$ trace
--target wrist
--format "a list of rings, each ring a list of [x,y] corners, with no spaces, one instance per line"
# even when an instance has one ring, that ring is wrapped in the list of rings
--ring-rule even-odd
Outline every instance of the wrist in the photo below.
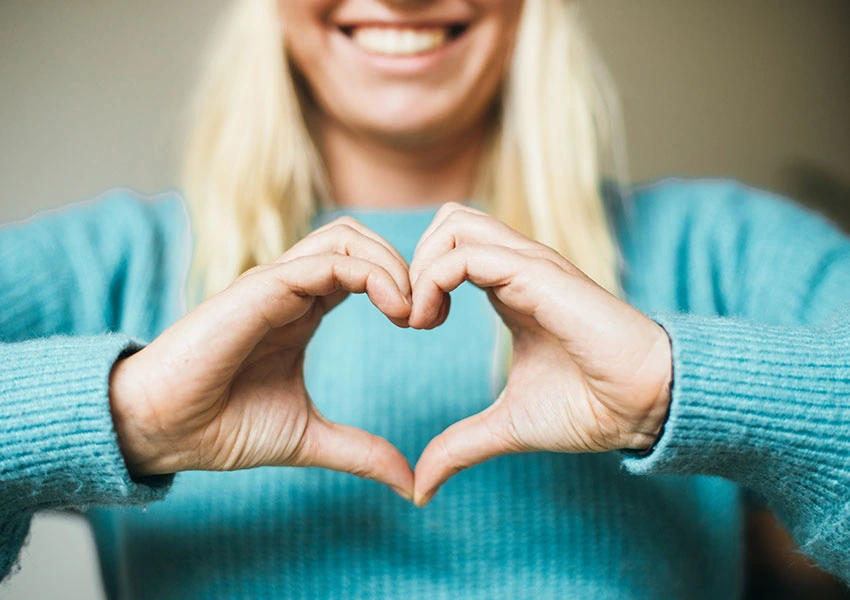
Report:
[[[162,436],[154,434],[157,430],[150,400],[141,380],[136,374],[136,363],[140,358],[139,354],[119,359],[114,365],[110,374],[109,385],[109,393],[110,409],[118,443],[128,470],[132,476],[137,477],[170,473],[181,470],[174,460],[166,460],[161,451],[163,444],[158,440]]]
[[[665,330],[659,325],[659,334],[657,340],[649,354],[648,364],[651,365],[652,378],[656,383],[651,387],[656,391],[650,395],[650,399],[636,421],[635,426],[620,449],[641,454],[647,454],[652,451],[662,436],[665,424],[668,418],[672,396],[673,373],[671,340]]]

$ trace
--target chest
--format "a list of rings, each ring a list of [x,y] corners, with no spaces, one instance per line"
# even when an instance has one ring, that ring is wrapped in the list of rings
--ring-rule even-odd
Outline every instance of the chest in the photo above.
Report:
[[[352,295],[326,316],[307,348],[305,363],[305,381],[314,403],[326,417],[339,422],[360,427],[387,438],[409,456],[417,454],[431,437],[455,421],[483,409],[494,400],[504,381],[505,361],[497,343],[500,322],[485,293],[471,285],[465,284],[452,293],[451,311],[445,323],[434,330],[426,331],[399,328],[391,323],[362,295]]]

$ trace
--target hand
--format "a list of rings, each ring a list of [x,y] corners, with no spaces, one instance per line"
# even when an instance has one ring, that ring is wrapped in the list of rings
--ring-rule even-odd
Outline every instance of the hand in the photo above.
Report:
[[[305,388],[302,368],[305,348],[324,315],[351,293],[367,293],[372,303],[394,323],[406,327],[410,309],[410,289],[406,262],[390,244],[352,219],[343,217],[311,233],[273,263],[250,269],[225,290],[197,307],[146,347],[115,365],[110,382],[111,405],[119,442],[131,473],[137,476],[186,470],[238,470],[264,465],[319,466],[381,481],[409,499],[412,495],[413,473],[405,457],[385,439],[324,419],[312,403]]]
[[[571,452],[601,452],[615,449],[651,447],[659,434],[668,409],[672,364],[670,344],[664,329],[599,286],[554,250],[527,238],[484,213],[455,203],[442,207],[418,244],[409,272],[413,291],[413,308],[408,322],[412,328],[431,328],[440,325],[448,315],[448,293],[467,280],[486,291],[491,302],[513,336],[512,362],[505,389],[490,407],[447,428],[427,445],[415,468],[415,504],[424,506],[448,478],[464,469],[503,454],[538,451]]]

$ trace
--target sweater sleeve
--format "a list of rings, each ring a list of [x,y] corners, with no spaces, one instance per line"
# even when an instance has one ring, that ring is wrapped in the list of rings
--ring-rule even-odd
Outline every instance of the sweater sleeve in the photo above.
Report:
[[[90,202],[0,229],[0,384],[0,580],[8,574],[26,537],[32,515],[42,509],[86,508],[93,505],[145,503],[163,498],[174,476],[150,477],[135,481],[128,472],[116,438],[109,403],[109,377],[115,361],[139,349],[176,315],[175,297],[185,263],[179,232],[185,225],[179,200],[175,196],[150,202],[119,191]]]
[[[689,240],[676,245],[681,249],[693,243],[704,247],[688,251],[693,260],[706,265],[719,316],[679,313],[649,313],[670,336],[673,358],[672,400],[665,430],[653,451],[645,456],[625,456],[625,467],[634,474],[712,474],[738,482],[761,495],[784,522],[803,550],[827,569],[850,582],[850,304],[850,240],[820,216],[784,201],[738,187],[726,200],[685,221],[704,227],[712,222],[712,211],[727,219],[707,236],[695,231]]]
[[[148,477],[136,482],[129,474],[118,446],[109,407],[108,382],[112,366],[117,359],[138,349],[141,344],[121,333],[87,337],[54,337],[10,344],[0,344],[0,580],[8,573],[27,534],[31,517],[38,509],[83,508],[96,504],[145,503],[162,498],[170,485],[172,476]]]

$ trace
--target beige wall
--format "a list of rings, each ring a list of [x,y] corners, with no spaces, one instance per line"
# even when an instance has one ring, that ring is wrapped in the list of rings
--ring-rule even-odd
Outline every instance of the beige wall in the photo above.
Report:
[[[141,2],[98,0],[3,0],[0,4],[0,179],[3,183],[0,205],[3,217],[21,217],[39,209],[90,196],[116,183],[150,192],[173,186],[177,118],[191,81],[204,35],[224,0],[148,0]]]
[[[644,0],[640,3],[620,0],[594,0],[585,4],[597,38],[623,94],[632,169],[637,180],[669,173],[693,175],[731,176],[830,208],[830,212],[850,225],[850,2],[843,0],[678,0]]]
[[[587,15],[623,92],[633,176],[639,180],[666,174],[731,176],[831,206],[832,213],[847,218],[850,199],[850,4],[845,0],[643,0],[586,0]],[[0,220],[18,219],[42,209],[90,196],[116,183],[152,192],[175,185],[174,164],[178,111],[186,94],[204,33],[225,0],[151,0],[136,3],[101,0],[2,0],[0,8]],[[100,592],[86,529],[81,522],[62,517],[41,517],[24,555],[21,572],[0,587],[0,598],[96,598]]]

